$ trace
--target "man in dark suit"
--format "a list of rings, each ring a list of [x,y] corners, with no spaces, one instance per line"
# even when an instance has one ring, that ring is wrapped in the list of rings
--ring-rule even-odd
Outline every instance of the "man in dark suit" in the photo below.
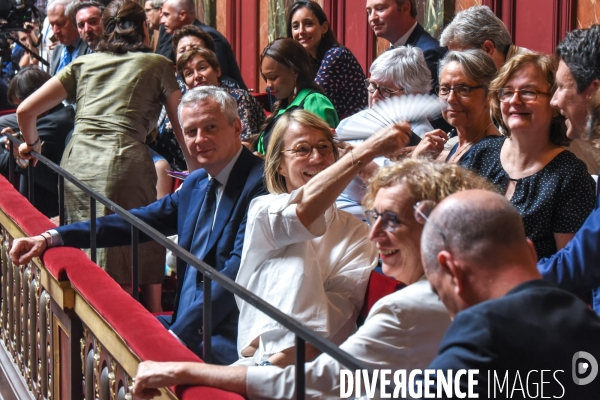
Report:
[[[600,318],[577,297],[542,279],[537,269],[537,256],[531,241],[526,238],[522,221],[517,211],[504,196],[492,192],[475,190],[461,192],[448,197],[435,208],[424,228],[421,241],[422,258],[427,277],[454,320],[441,343],[438,355],[426,369],[439,371],[480,370],[469,387],[482,398],[533,398],[541,391],[547,397],[575,399],[596,399],[600,390],[600,378],[594,379],[599,370],[596,357],[600,357]],[[468,380],[466,375],[460,380],[462,391],[467,392]]]
[[[248,205],[254,197],[264,194],[262,161],[243,146],[240,139],[241,125],[235,100],[224,90],[213,87],[200,87],[186,93],[181,102],[179,112],[187,148],[203,168],[192,173],[186,180],[181,190],[148,206],[130,212],[166,235],[178,234],[180,245],[231,279],[235,279],[238,272],[244,239]],[[160,320],[173,334],[198,355],[202,356],[203,289],[201,275],[193,268],[178,260],[178,290],[173,318]],[[236,344],[238,311],[233,294],[213,282],[212,294],[213,314],[212,348],[215,362],[228,364],[238,360]],[[15,241],[10,255],[16,263],[24,263],[32,257],[40,255],[47,247],[62,244],[77,247],[89,247],[89,222],[64,226],[35,237]],[[98,219],[98,247],[104,247],[130,244],[130,225],[115,214]]]
[[[419,47],[422,51],[432,78],[432,94],[438,84],[438,62],[447,52],[446,48],[440,46],[438,41],[429,34],[416,20],[417,12],[415,0],[367,0],[366,7],[369,22],[376,36],[388,40],[391,44],[390,49],[401,46],[408,45]],[[441,117],[430,122],[434,128],[448,132],[453,128]]]
[[[387,40],[391,43],[391,47],[397,47],[405,45],[410,45],[421,48],[432,77],[434,86],[438,84],[438,77],[437,68],[439,59],[443,57],[448,50],[440,46],[438,41],[431,36],[416,20],[417,14],[416,4],[414,0],[367,0],[366,6],[369,24],[370,24],[376,36]]]
[[[70,15],[72,9],[78,2],[75,0],[56,0],[48,5],[47,12],[48,19],[54,35],[60,43],[54,48],[50,62],[50,75],[54,76],[58,72],[67,65],[74,59],[89,52],[87,43],[80,38],[78,31]]]
[[[209,26],[202,23],[196,19],[196,12],[193,0],[166,0],[162,6],[161,21],[161,25],[159,31],[159,41],[156,50],[156,54],[161,54],[175,62],[176,61],[172,44],[172,33],[184,26],[192,24],[202,29],[212,37],[215,45],[217,59],[223,76],[232,79],[237,82],[242,89],[247,89],[242,78],[238,65],[230,45],[226,38],[217,30]]]

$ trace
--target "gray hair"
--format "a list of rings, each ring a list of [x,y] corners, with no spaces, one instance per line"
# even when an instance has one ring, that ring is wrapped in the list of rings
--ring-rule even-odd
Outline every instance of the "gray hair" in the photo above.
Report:
[[[496,75],[497,69],[493,60],[488,54],[481,50],[469,49],[471,50],[459,51],[449,51],[446,55],[439,63],[438,73],[440,77],[444,68],[450,63],[455,62],[461,66],[463,72],[467,78],[476,81],[478,84],[484,86],[487,93],[490,84]]]
[[[430,92],[432,80],[430,71],[427,66],[422,50],[420,48],[407,45],[385,52],[374,61],[370,69],[371,76],[375,81],[382,82],[388,82],[398,87],[404,88],[406,94],[426,94]]]
[[[163,4],[167,1],[169,1],[176,11],[178,13],[183,10],[190,16],[195,16],[196,14],[196,9],[194,0],[164,0]]]
[[[505,25],[492,11],[488,6],[475,6],[457,13],[450,24],[445,28],[440,37],[440,45],[447,47],[455,45],[463,49],[471,48],[474,49],[481,49],[485,40],[490,40],[499,51],[506,55],[512,43],[512,39]]]
[[[163,6],[165,0],[148,0],[150,3],[152,8],[156,10],[157,10]]]
[[[238,118],[237,103],[235,99],[224,89],[213,86],[201,86],[190,90],[183,96],[178,108],[178,118],[181,124],[181,114],[184,107],[211,99],[218,103],[221,111],[225,116],[230,126],[233,125]]]
[[[58,6],[64,6],[63,15],[70,18],[70,16],[72,12],[72,9],[80,2],[77,0],[53,0],[52,2],[48,3],[47,8],[47,12],[54,9]]]

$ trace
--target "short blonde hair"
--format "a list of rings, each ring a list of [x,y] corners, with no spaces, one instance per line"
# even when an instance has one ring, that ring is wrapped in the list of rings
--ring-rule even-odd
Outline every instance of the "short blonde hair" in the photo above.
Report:
[[[364,209],[372,209],[377,193],[380,189],[401,184],[406,185],[415,203],[424,200],[430,200],[438,203],[446,197],[453,193],[471,189],[481,189],[497,192],[496,187],[484,178],[456,164],[431,162],[423,159],[406,159],[381,169],[369,183],[366,194],[363,200]]]
[[[548,86],[549,98],[551,98],[556,90],[557,86],[556,79],[556,73],[558,66],[558,62],[554,56],[531,52],[516,55],[508,60],[500,69],[496,77],[490,84],[490,90],[495,92],[496,95],[491,96],[491,108],[494,119],[499,123],[505,136],[510,138],[511,132],[504,122],[501,111],[499,99],[497,95],[498,91],[503,88],[513,75],[517,71],[530,63],[540,70]],[[571,142],[566,135],[566,127],[564,123],[564,118],[557,112],[555,112],[549,133],[551,142],[556,145],[561,146],[566,146]]]
[[[326,122],[311,112],[301,109],[297,109],[291,112],[288,112],[282,115],[274,126],[269,142],[265,158],[265,182],[269,193],[276,194],[288,193],[285,178],[279,174],[278,170],[282,157],[284,137],[288,127],[294,122],[304,127],[314,129],[322,133],[333,146],[333,152],[336,162],[339,156],[337,146],[334,141],[332,132]]]

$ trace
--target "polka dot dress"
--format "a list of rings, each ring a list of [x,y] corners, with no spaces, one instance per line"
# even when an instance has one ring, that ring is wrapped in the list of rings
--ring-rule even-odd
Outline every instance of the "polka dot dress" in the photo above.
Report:
[[[362,68],[355,57],[348,49],[341,47],[333,47],[325,53],[324,57],[321,63],[316,77],[315,82],[321,86],[335,107],[339,117],[352,115],[366,108],[368,103],[367,92],[364,82],[366,78]]]
[[[539,258],[549,257],[557,251],[554,233],[576,233],[595,206],[595,183],[592,177],[588,174],[586,165],[569,151],[562,151],[540,171],[530,176],[517,180],[514,193],[510,201],[518,210],[523,219],[527,237],[533,241]],[[463,160],[462,165],[477,172],[499,187],[500,193],[505,193],[510,178],[500,163],[500,151],[506,138],[499,136],[474,145],[467,159]]]

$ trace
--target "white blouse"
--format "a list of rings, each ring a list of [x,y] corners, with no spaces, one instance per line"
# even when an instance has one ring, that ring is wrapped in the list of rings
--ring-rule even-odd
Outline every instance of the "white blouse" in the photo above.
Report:
[[[299,221],[296,212],[296,203],[303,189],[301,188],[289,194],[257,196],[250,204],[241,263],[236,282],[311,329],[338,344],[342,342],[356,330],[356,319],[362,306],[371,270],[377,265],[377,248],[369,239],[369,228],[362,222],[349,214],[330,207],[325,214],[307,228]],[[241,358],[241,352],[259,336],[259,348],[252,359],[258,365],[272,355],[295,345],[295,336],[281,325],[240,299],[236,298],[240,313],[238,332],[238,352]]]

